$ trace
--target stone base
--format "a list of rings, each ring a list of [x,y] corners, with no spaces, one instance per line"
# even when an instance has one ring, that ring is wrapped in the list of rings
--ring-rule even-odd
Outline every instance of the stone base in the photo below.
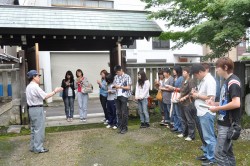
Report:
[[[11,102],[7,103],[5,103],[0,109],[1,110],[0,115],[0,126],[7,126],[13,124],[21,124],[20,107],[20,106],[13,105],[13,103]]]
[[[23,126],[19,125],[13,125],[9,126],[9,127],[7,131],[7,133],[14,133],[19,134],[21,130],[21,127]]]

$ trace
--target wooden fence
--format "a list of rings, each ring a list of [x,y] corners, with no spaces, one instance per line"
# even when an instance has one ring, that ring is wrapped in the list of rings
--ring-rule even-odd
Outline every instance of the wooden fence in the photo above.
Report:
[[[154,64],[146,64],[140,63],[142,64],[135,63],[133,64],[127,64],[126,67],[126,72],[131,76],[132,82],[132,89],[135,90],[135,86],[137,81],[137,74],[139,70],[144,70],[146,73],[148,80],[149,78],[150,84],[150,90],[153,90],[154,88],[154,80],[158,78],[158,73],[159,69],[165,68],[167,67],[171,69],[172,70],[175,65],[179,65],[182,67],[188,66],[190,67],[195,63],[174,63]],[[244,95],[244,97],[247,92],[250,93],[245,89],[250,89],[249,85],[250,79],[250,61],[242,61],[238,62],[235,62],[235,69],[234,73],[241,79],[242,85],[246,85],[242,87],[242,91]],[[211,66],[210,73],[215,77],[216,77],[221,80],[220,82],[222,83],[223,78],[218,78],[217,74],[216,73],[215,64],[213,63],[209,63]]]

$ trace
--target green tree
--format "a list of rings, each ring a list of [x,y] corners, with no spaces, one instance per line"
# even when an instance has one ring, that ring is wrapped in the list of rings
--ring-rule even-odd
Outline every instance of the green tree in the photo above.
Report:
[[[167,31],[162,33],[160,37],[162,40],[166,40],[170,39],[178,43],[172,48],[180,48],[185,44],[190,42],[199,44],[203,44],[208,45],[213,52],[208,55],[206,55],[205,59],[211,58],[211,59],[223,56],[234,47],[238,45],[244,38],[247,28],[250,27],[250,0],[141,0],[147,3],[146,9],[149,9],[151,18],[166,20],[168,27],[182,27],[186,30],[180,31]]]

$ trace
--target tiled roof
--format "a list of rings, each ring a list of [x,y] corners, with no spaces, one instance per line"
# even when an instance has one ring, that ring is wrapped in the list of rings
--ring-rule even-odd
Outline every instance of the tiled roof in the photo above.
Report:
[[[147,18],[147,13],[142,11],[130,11],[116,10],[96,9],[76,8],[42,7],[18,6],[0,6],[0,33],[4,33],[1,29],[11,29],[15,28],[28,29],[39,29],[58,30],[56,29],[65,30],[75,30],[82,31],[86,30],[95,31],[117,31],[140,32],[150,32],[148,36],[156,36],[152,34],[157,34],[159,35],[162,30],[154,21]]]

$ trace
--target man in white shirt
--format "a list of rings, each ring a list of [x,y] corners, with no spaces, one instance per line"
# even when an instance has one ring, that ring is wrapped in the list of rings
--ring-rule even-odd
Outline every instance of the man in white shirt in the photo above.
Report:
[[[192,66],[191,70],[194,76],[200,81],[197,87],[197,90],[193,90],[192,92],[192,96],[195,100],[195,106],[197,110],[197,115],[201,125],[202,133],[203,138],[206,144],[202,146],[204,146],[204,155],[196,158],[203,161],[202,165],[212,165],[215,163],[214,154],[215,147],[216,143],[216,138],[214,130],[214,127],[215,113],[212,112],[207,108],[199,106],[206,103],[204,102],[209,99],[213,99],[214,101],[216,94],[216,83],[213,77],[210,73],[207,73],[204,67],[200,64],[196,64]]]
[[[49,151],[49,150],[43,147],[43,145],[45,134],[45,116],[43,108],[43,100],[44,100],[51,97],[57,93],[63,90],[63,88],[59,87],[55,88],[54,92],[47,93],[42,90],[39,86],[40,82],[40,77],[41,75],[35,70],[30,70],[27,74],[29,81],[30,82],[26,88],[26,93],[27,103],[29,107],[29,113],[31,130],[30,151],[36,153],[45,153]]]

